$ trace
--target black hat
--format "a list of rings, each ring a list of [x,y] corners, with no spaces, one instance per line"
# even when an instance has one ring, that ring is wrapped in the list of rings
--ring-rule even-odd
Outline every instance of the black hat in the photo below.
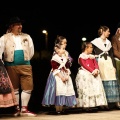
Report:
[[[23,20],[22,20],[18,17],[14,17],[10,18],[10,20],[8,24],[6,25],[9,26],[16,23],[23,23],[25,21]]]

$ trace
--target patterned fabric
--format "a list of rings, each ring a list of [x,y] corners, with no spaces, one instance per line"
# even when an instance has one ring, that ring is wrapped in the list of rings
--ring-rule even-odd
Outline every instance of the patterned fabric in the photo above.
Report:
[[[77,106],[80,107],[86,107],[84,108],[92,107],[101,106],[105,106],[107,105],[107,101],[105,93],[103,86],[102,81],[100,77],[100,75],[99,73],[97,77],[95,77],[91,74],[96,70],[100,70],[98,69],[98,65],[96,61],[95,63],[96,60],[95,57],[89,57],[92,55],[88,55],[84,53],[83,53],[79,55],[79,63],[81,66],[79,69],[75,79],[77,88],[78,96],[78,102]]]
[[[5,106],[5,108],[8,107],[12,106],[17,105],[16,96],[15,98],[14,90],[9,77],[3,63],[2,62],[1,58],[0,60],[0,74],[1,72],[0,77],[0,90],[3,90],[1,91],[0,92],[0,107],[4,108]]]
[[[119,102],[120,100],[119,87],[118,81],[116,80],[112,80],[114,81],[103,81],[103,84],[105,91],[107,99],[107,100],[109,103],[114,102]]]
[[[107,102],[105,93],[102,82],[100,76],[96,77],[96,78],[89,72],[85,71],[81,69],[79,69],[79,70],[76,77],[76,83],[78,95],[78,102],[77,106],[80,107],[93,107],[98,106],[107,105]]]
[[[12,91],[10,87],[9,80],[9,79],[5,70],[2,69],[4,68],[0,66],[0,94],[4,94],[9,93]]]

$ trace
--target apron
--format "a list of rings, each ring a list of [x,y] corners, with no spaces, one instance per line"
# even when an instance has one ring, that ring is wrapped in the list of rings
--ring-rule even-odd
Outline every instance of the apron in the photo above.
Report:
[[[103,81],[116,80],[116,76],[114,67],[113,66],[111,58],[108,56],[107,55],[107,60],[104,59],[104,57],[99,58],[101,57],[98,58],[98,62],[100,73],[101,78]]]

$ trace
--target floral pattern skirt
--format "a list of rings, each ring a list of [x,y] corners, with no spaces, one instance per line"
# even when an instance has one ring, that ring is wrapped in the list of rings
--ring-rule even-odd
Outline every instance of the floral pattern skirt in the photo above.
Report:
[[[78,100],[77,107],[87,108],[90,107],[103,106],[107,106],[107,101],[106,96],[102,82],[102,81],[99,75],[96,77],[93,76],[90,72],[80,69],[79,69],[78,73],[77,73],[75,81],[76,81],[77,90],[78,94]]]
[[[4,108],[9,107],[16,105],[17,105],[16,97],[15,96],[13,87],[9,77],[3,63],[1,59],[0,60],[0,108]]]

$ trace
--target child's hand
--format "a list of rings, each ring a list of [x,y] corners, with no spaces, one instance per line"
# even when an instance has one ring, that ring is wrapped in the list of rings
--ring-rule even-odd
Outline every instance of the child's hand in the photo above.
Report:
[[[69,78],[69,74],[68,76],[67,75],[65,79],[66,79],[67,82]]]
[[[66,78],[65,77],[61,77],[61,80],[65,83],[66,82]]]
[[[96,70],[93,72],[93,76],[96,77],[97,77],[99,73],[98,70]]]
[[[65,76],[60,79],[65,83],[67,80],[68,82],[69,76]]]
[[[98,76],[98,73],[97,73],[92,76],[96,77]]]

